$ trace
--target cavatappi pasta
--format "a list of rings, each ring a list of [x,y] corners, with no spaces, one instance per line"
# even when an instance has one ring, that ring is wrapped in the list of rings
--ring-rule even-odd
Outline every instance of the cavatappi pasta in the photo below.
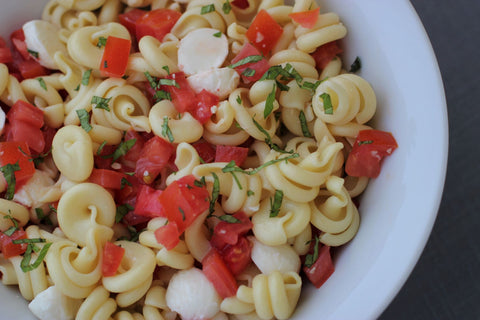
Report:
[[[24,23],[23,32],[30,57],[22,57],[42,67],[44,73],[29,77],[20,72],[15,61],[0,64],[0,108],[1,143],[23,143],[18,157],[27,157],[29,161],[5,162],[0,153],[1,171],[0,227],[1,235],[0,273],[3,285],[17,285],[33,314],[42,319],[287,319],[293,316],[302,288],[322,250],[343,245],[354,237],[360,225],[360,215],[354,201],[368,185],[368,177],[350,177],[345,171],[345,164],[359,131],[371,129],[368,125],[377,108],[376,96],[367,80],[343,67],[337,42],[348,33],[338,14],[323,11],[313,0],[298,0],[291,4],[275,0],[49,0],[40,19]],[[39,136],[26,141],[15,141],[17,123],[20,112],[11,112],[21,100],[40,112]],[[114,37],[132,43],[121,75],[106,76],[108,40]],[[229,294],[219,289],[218,282],[228,281],[219,269],[214,272],[219,279],[212,279],[212,251],[216,252],[231,281]],[[107,243],[123,250],[112,274],[105,274],[109,261]],[[188,188],[205,195],[185,213],[183,203],[163,203],[195,198]],[[151,12],[163,10],[173,22],[165,27],[163,20],[150,21],[144,17]],[[187,180],[193,182],[171,199],[164,197]],[[23,162],[33,170],[25,181],[19,179]],[[223,244],[218,238],[239,226],[243,227]],[[159,231],[167,228],[179,232],[166,240]],[[169,211],[177,205],[183,219],[176,221]],[[46,140],[40,151],[32,146],[36,139]],[[7,245],[20,248],[18,253],[7,252]],[[330,45],[326,58],[321,50]],[[164,34],[159,36],[155,28],[163,28]],[[232,258],[232,248],[241,254]],[[160,153],[152,145],[161,146]]]

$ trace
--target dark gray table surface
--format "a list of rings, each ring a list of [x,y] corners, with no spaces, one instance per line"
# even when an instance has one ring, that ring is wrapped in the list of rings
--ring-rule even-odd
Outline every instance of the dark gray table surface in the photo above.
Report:
[[[449,156],[447,174],[443,197],[438,215],[432,233],[421,257],[409,278],[397,296],[380,318],[381,320],[400,319],[416,320],[437,319],[480,319],[480,168],[479,164],[480,110],[480,0],[411,0],[428,33],[438,60],[444,83],[448,107],[449,125]]]

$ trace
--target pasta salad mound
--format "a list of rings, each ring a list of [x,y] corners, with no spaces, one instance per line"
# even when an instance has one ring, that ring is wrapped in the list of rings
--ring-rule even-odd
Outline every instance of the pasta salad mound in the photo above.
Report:
[[[28,21],[10,35],[10,43],[0,38],[0,268],[2,284],[17,286],[32,313],[40,319],[168,319],[289,319],[294,313],[304,281],[320,287],[334,271],[332,253],[354,237],[360,225],[357,197],[366,189],[369,179],[379,176],[382,160],[398,147],[391,133],[369,127],[378,105],[371,85],[357,74],[362,65],[359,58],[346,68],[341,61],[341,40],[348,32],[337,14],[323,11],[313,0],[297,0],[291,5],[275,0],[49,0],[40,19]]]

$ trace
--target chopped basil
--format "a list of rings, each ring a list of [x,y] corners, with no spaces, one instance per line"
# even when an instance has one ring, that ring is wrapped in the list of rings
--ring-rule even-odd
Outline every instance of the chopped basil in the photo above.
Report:
[[[147,80],[149,83],[151,88],[156,89],[157,89],[158,85],[158,79],[155,77],[151,76],[149,72],[147,71],[145,71],[144,74],[146,76]]]
[[[275,98],[276,90],[276,85],[274,84],[270,93],[269,93],[265,102],[264,117],[265,120],[271,113],[273,111]]]
[[[305,115],[303,111],[300,111],[299,115],[299,119],[301,126],[302,132],[305,137],[310,137],[312,136],[308,128],[308,127]]]
[[[131,184],[126,178],[122,177],[121,181],[121,185],[120,189],[123,190],[126,185],[131,186],[132,186],[132,182]]]
[[[10,219],[14,225],[10,227],[10,228],[3,232],[5,235],[10,236],[16,231],[18,230],[18,223],[16,219],[14,218],[9,214],[10,215],[6,215],[2,218],[6,219]],[[9,211],[10,213],[10,210]]]
[[[291,64],[287,63],[284,68],[280,65],[273,66],[269,68],[259,81],[266,80],[275,80],[278,86],[281,91],[288,91],[289,87],[279,81],[287,81],[291,79],[294,79],[299,87],[313,92],[322,81],[318,81],[314,83],[308,81],[304,81],[303,77],[297,71]]]
[[[182,220],[185,221],[185,219],[186,219],[184,210],[180,207],[178,207],[178,209],[182,216]]]
[[[168,125],[168,116],[164,116],[163,118],[162,131],[162,136],[167,137],[170,143],[172,143],[174,140],[174,138],[171,130]]]
[[[40,266],[40,265],[43,261],[47,253],[49,248],[52,244],[53,243],[46,243],[42,248],[36,260],[32,263],[30,263],[31,259],[31,255],[32,251],[37,251],[36,248],[37,247],[32,244],[28,244],[26,252],[25,252],[20,264],[22,271],[26,273],[35,269]]]
[[[216,216],[219,220],[229,223],[242,223],[242,221],[232,215],[224,214],[226,215]]]
[[[270,148],[278,152],[283,153],[293,153],[293,151],[286,151],[282,149],[272,141],[270,134],[253,118],[252,119],[252,120],[259,131],[263,133],[265,136],[266,137],[264,141],[268,144]]]
[[[108,61],[106,60],[105,59],[103,65],[104,69],[107,69],[108,67]]]
[[[118,223],[124,218],[124,216],[134,209],[130,204],[125,204],[118,206],[116,209],[115,222]]]
[[[215,11],[215,7],[214,4],[211,4],[207,5],[201,7],[201,13],[200,11],[201,15],[202,15]]]
[[[36,51],[29,49],[27,49],[27,52],[32,56],[35,58],[39,58],[39,53]]]
[[[243,76],[247,77],[251,77],[255,75],[256,71],[253,69],[247,67],[242,73]]]
[[[100,37],[99,38],[96,46],[99,48],[101,48],[105,46],[107,41],[107,38],[106,38],[102,36]]]
[[[358,141],[358,145],[360,146],[361,145],[368,144],[372,144],[373,142],[373,140],[366,140],[364,141]]]
[[[225,14],[229,14],[232,8],[230,2],[227,0],[224,4],[223,2],[222,10]]]
[[[38,81],[41,87],[46,91],[48,91],[46,84],[43,78],[41,77],[39,77],[35,79],[39,80]]]
[[[234,68],[250,63],[258,62],[264,58],[260,55],[252,55],[244,58],[231,65],[227,66],[230,68]]]
[[[174,86],[177,88],[180,88],[179,84],[173,79],[160,79],[159,81],[159,85]]]
[[[78,85],[77,86],[74,90],[75,91],[79,91],[80,87],[80,84]]]
[[[135,145],[136,141],[136,139],[129,139],[131,140],[123,141],[119,144],[117,148],[111,156],[112,157],[112,161],[114,162],[119,158],[124,155]]]
[[[91,100],[91,104],[95,104],[95,108],[102,109],[107,110],[105,111],[110,111],[108,104],[112,98],[113,97],[107,98],[105,98],[97,96],[93,96]]]
[[[248,175],[253,175],[257,173],[266,167],[285,160],[286,161],[290,159],[296,158],[300,156],[298,153],[294,153],[290,155],[282,158],[271,160],[252,170],[244,170],[239,167],[236,166],[235,161],[230,161],[223,169],[222,167],[222,172],[239,172],[244,173]]]
[[[7,229],[7,230],[3,232],[5,235],[9,236],[9,237],[13,235],[14,232],[18,230],[18,228],[13,226]]]
[[[84,109],[79,109],[77,110],[76,111],[77,115],[80,121],[81,127],[88,133],[93,128],[90,123],[90,116],[88,112]]]
[[[52,205],[50,203],[49,207],[50,211],[56,213],[57,213],[57,209]]]
[[[235,181],[237,185],[240,190],[243,190],[243,188],[235,173],[236,172],[231,171],[233,172],[230,172]]]
[[[50,220],[49,216],[45,214],[42,208],[35,208],[35,212],[37,216],[41,223],[42,221],[47,225],[52,225],[52,221]]]
[[[171,102],[171,98],[170,93],[162,90],[159,90],[155,92],[154,98],[156,102],[157,102],[164,100],[170,100]]]
[[[305,265],[306,267],[310,267],[315,263],[318,258],[319,252],[319,240],[318,236],[316,237],[315,238],[315,242],[313,254],[307,254],[305,257]]]
[[[253,196],[255,194],[252,190],[248,190],[247,192],[247,196]]]
[[[103,150],[103,149],[107,143],[107,142],[108,141],[104,140],[101,145],[97,148],[96,155],[99,155],[97,156],[101,155],[101,154]]]
[[[83,74],[81,82],[82,85],[87,86],[89,83],[90,78],[92,70],[93,69],[88,69],[90,70],[85,71]]]
[[[51,152],[52,151],[52,147],[47,151],[34,156],[27,153],[19,146],[18,148],[20,152],[30,159],[28,159],[28,160],[34,163],[35,166],[38,166],[39,164],[44,162],[44,158],[48,156]]]
[[[219,38],[220,38],[222,34],[223,33],[219,31],[219,32],[214,33],[213,36]]]
[[[125,80],[127,80],[129,77],[129,75],[123,75],[121,78]]]
[[[274,199],[270,198],[270,203],[271,207],[270,212],[270,217],[277,217],[280,211],[283,199],[283,191],[281,190],[276,190],[274,195]]]
[[[170,75],[170,71],[168,66],[166,65],[161,68],[163,69],[168,73],[166,74]]]
[[[18,161],[14,164],[7,164],[1,167],[0,168],[0,172],[2,172],[6,181],[7,185],[7,189],[5,195],[5,199],[10,200],[12,200],[14,195],[15,191],[16,180],[14,172],[20,170],[20,167]]]
[[[359,57],[357,56],[352,64],[351,64],[349,72],[351,73],[355,73],[360,70],[362,65],[361,66],[361,61]]]
[[[212,171],[212,175],[214,179],[213,187],[212,192],[212,198],[210,199],[209,212],[210,214],[214,212],[215,210],[215,204],[217,200],[219,195],[220,187],[218,176],[213,172]]]
[[[238,104],[242,104],[242,100],[240,96],[237,96],[236,101]]]
[[[199,179],[201,180],[196,180],[194,181],[194,185],[201,188],[206,186],[206,180],[204,176],[203,176]]]
[[[331,100],[331,98],[329,94],[324,92],[319,96],[323,99],[323,103],[324,113],[327,114],[333,114],[333,106]]]
[[[42,238],[32,238],[28,239],[29,238],[25,239],[18,239],[12,240],[12,243],[15,244],[25,244],[42,243],[46,242],[46,240]]]

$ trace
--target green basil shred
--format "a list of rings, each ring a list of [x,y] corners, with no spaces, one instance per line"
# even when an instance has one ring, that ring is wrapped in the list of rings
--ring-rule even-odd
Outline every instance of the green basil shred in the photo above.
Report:
[[[88,112],[84,109],[79,109],[75,111],[80,121],[80,124],[81,126],[87,133],[92,130],[93,127],[91,126],[90,121],[90,116]]]
[[[5,193],[5,199],[10,200],[12,200],[15,192],[16,180],[14,171],[20,171],[20,167],[18,161],[14,164],[7,164],[1,167],[0,168],[0,172],[2,172],[6,181],[7,185],[7,189]]]

